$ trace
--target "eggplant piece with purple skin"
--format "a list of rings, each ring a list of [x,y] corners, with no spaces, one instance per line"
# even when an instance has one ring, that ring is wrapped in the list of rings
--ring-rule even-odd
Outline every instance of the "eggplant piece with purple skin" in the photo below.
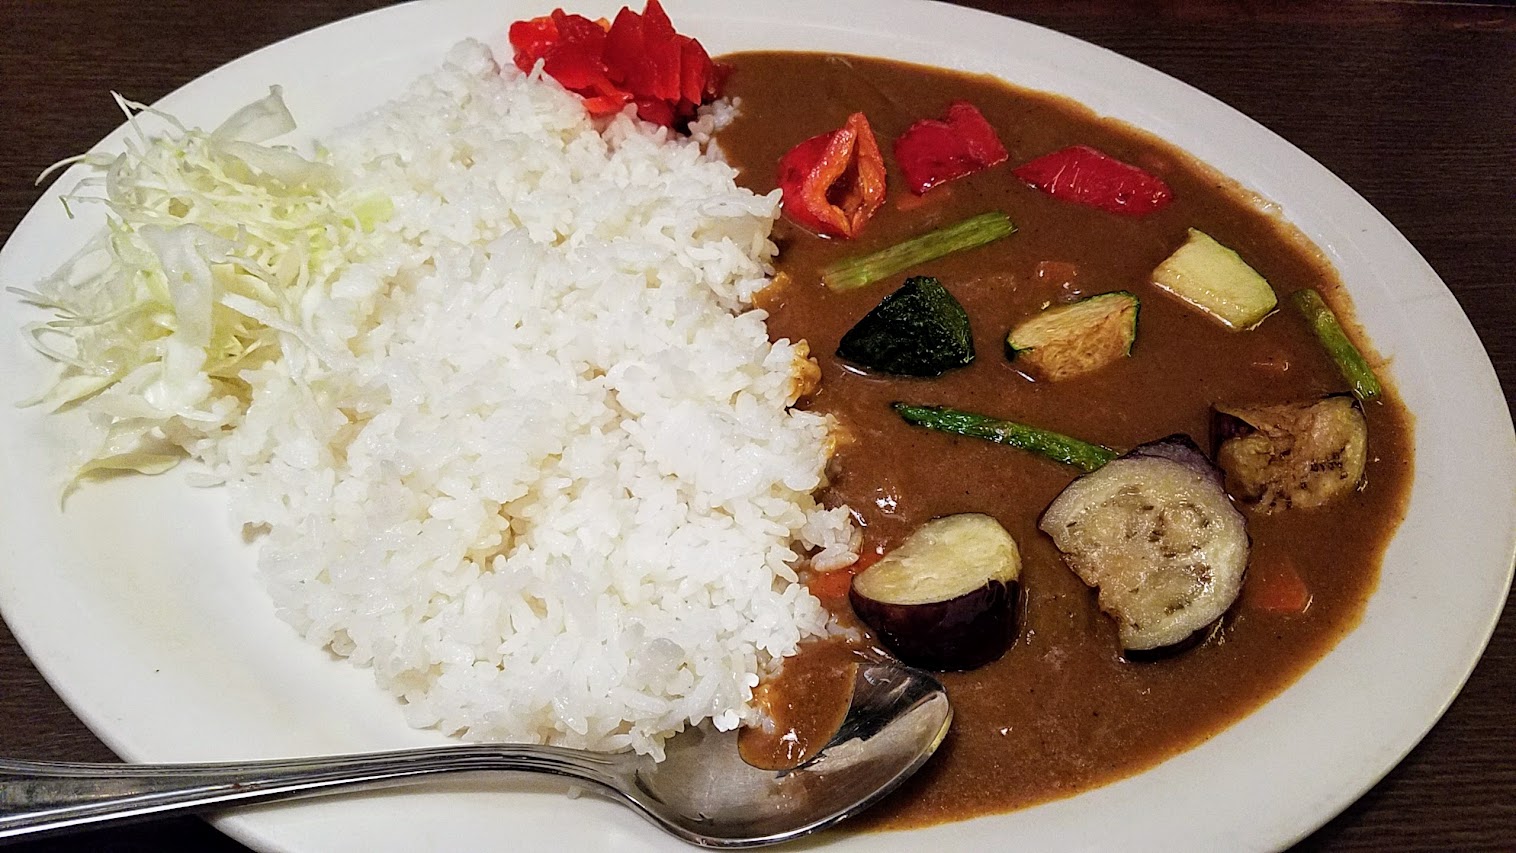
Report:
[[[1052,538],[1071,570],[1097,592],[1098,607],[1116,621],[1123,650],[1142,653],[1182,645],[1219,620],[1239,595],[1251,547],[1245,521],[1224,490],[1222,472],[1206,458],[1188,436],[1176,435],[1140,446],[1095,471],[1074,480],[1048,507],[1038,525]]]
[[[1013,635],[1021,560],[1015,541],[996,520],[984,514],[966,513],[933,519],[916,530],[905,542],[853,578],[849,598],[855,612],[901,662],[931,670],[968,670],[999,659],[1009,646]]]
[[[1356,489],[1363,477],[1367,456],[1367,425],[1359,401],[1351,395],[1333,395],[1313,402],[1244,407],[1214,405],[1212,426],[1217,463],[1225,473],[1227,489],[1241,501],[1266,514],[1289,509],[1317,507]]]

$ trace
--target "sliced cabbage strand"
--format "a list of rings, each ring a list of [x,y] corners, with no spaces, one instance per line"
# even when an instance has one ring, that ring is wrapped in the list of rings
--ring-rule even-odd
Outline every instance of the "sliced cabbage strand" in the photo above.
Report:
[[[29,403],[55,409],[75,405],[85,411],[95,434],[74,474],[126,470],[156,473],[173,466],[186,449],[237,424],[250,401],[243,373],[279,359],[288,345],[307,346],[315,359],[342,358],[345,351],[324,341],[305,307],[326,297],[345,265],[366,258],[373,225],[390,214],[390,201],[348,190],[332,165],[265,142],[295,128],[278,86],[210,132],[186,128],[169,115],[115,95],[131,126],[122,154],[112,156],[93,153],[66,159],[45,171],[80,162],[99,172],[81,181],[63,201],[103,203],[107,208],[106,229],[78,255],[30,291],[10,287],[26,301],[52,311],[52,318],[25,327],[32,346],[60,366],[54,381]],[[144,127],[150,117],[165,125],[156,135]]]

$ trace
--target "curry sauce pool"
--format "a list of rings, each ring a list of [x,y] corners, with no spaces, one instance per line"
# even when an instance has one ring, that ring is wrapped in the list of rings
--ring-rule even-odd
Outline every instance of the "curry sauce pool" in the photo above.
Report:
[[[1285,688],[1357,623],[1376,584],[1382,553],[1404,510],[1411,474],[1411,418],[1392,391],[1363,407],[1370,431],[1367,470],[1361,487],[1345,499],[1311,510],[1267,515],[1246,510],[1252,553],[1241,599],[1208,642],[1184,653],[1141,664],[1122,659],[1116,628],[1036,525],[1043,511],[1079,472],[1016,450],[911,427],[890,409],[897,400],[990,413],[1124,450],[1175,432],[1207,442],[1212,406],[1311,400],[1346,390],[1342,376],[1296,311],[1276,311],[1250,332],[1233,332],[1150,285],[1150,273],[1197,228],[1241,253],[1281,296],[1311,287],[1347,314],[1337,277],[1316,248],[1240,188],[1171,146],[1058,97],[1020,90],[992,79],[867,58],[787,53],[743,53],[722,58],[734,66],[728,91],[741,99],[742,114],[718,139],[744,185],[760,193],[775,187],[775,163],[796,142],[838,126],[855,111],[866,113],[883,148],[918,117],[940,115],[948,101],[963,99],[979,107],[1009,151],[1009,165],[961,178],[918,197],[908,195],[890,157],[890,195],[859,238],[824,242],[783,220],[775,229],[782,283],[761,296],[774,339],[806,339],[821,365],[820,387],[802,406],[837,417],[845,436],[831,464],[826,503],[850,506],[864,526],[864,558],[894,548],[926,520],[955,513],[984,512],[996,517],[1022,548],[1022,615],[1013,646],[1001,659],[975,671],[942,674],[955,708],[955,724],[941,752],[904,789],[861,819],[862,825],[901,828],[1010,810],[1079,792],[1141,771],[1227,727]],[[973,364],[928,381],[860,371],[832,355],[845,332],[911,274],[936,276],[968,311],[979,353]],[[1045,306],[1122,289],[1142,299],[1137,338],[1130,357],[1066,382],[1036,381],[987,346]],[[1063,203],[1015,179],[1008,168],[1070,145],[1089,145],[1162,177],[1173,190],[1173,202],[1140,219]],[[990,209],[1008,213],[1018,232],[995,243],[910,269],[870,286],[838,294],[819,284],[821,271],[839,258],[879,248]],[[1304,578],[1310,593],[1304,613],[1269,610],[1269,584],[1281,574]],[[822,595],[846,619],[845,595]],[[822,593],[839,587],[823,577],[815,583]]]

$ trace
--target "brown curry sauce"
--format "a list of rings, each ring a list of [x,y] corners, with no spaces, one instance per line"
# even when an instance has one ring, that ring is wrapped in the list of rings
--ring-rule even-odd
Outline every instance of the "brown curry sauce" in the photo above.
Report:
[[[1154,662],[1123,661],[1113,625],[1036,525],[1041,513],[1078,472],[1019,450],[907,426],[888,407],[894,401],[950,406],[1018,420],[1121,449],[1182,431],[1207,446],[1210,405],[1303,401],[1346,390],[1347,384],[1284,297],[1296,289],[1315,287],[1345,316],[1351,316],[1337,276],[1315,247],[1234,183],[1145,132],[1100,117],[1066,98],[1014,88],[998,80],[882,60],[797,53],[746,53],[723,57],[734,67],[727,93],[741,99],[741,115],[718,139],[745,186],[762,193],[774,189],[778,159],[798,141],[837,128],[854,111],[867,113],[890,170],[889,199],[856,241],[822,240],[783,220],[774,229],[781,279],[760,297],[772,338],[807,339],[822,371],[820,387],[802,406],[835,416],[844,435],[830,466],[825,502],[850,506],[864,529],[865,550],[886,551],[933,516],[980,511],[995,516],[1015,538],[1023,554],[1019,634],[1003,659],[974,671],[943,674],[956,713],[953,728],[937,756],[899,792],[861,819],[864,825],[900,828],[1006,811],[1079,792],[1133,774],[1206,739],[1283,690],[1355,625],[1377,580],[1381,556],[1404,511],[1411,475],[1411,419],[1390,387],[1381,401],[1364,405],[1369,427],[1369,463],[1359,492],[1322,508],[1269,515],[1247,512],[1252,544],[1250,576],[1288,559],[1314,596],[1303,615],[1281,616],[1247,607],[1247,590],[1204,646]],[[929,380],[866,374],[833,356],[841,335],[911,274],[934,275],[957,297],[971,317],[977,357],[972,365]],[[1129,290],[1141,299],[1137,342],[1130,357],[1085,377],[1054,383],[1032,381],[1001,354],[1007,330],[1049,303],[1116,290]],[[1149,284],[1149,273],[1184,241],[1187,227],[1199,228],[1237,251],[1274,286],[1282,308],[1248,332],[1233,332]],[[1011,167],[1074,143],[1086,144],[1162,177],[1174,191],[1175,203],[1144,218],[1128,218],[1053,199],[1015,179]],[[954,98],[972,101],[992,124],[1010,153],[1010,162],[912,197],[889,153],[891,141],[915,119],[940,116]],[[1007,212],[1019,230],[1011,237],[848,293],[833,294],[819,283],[819,267],[991,209]],[[787,700],[792,714],[805,718],[804,687]]]

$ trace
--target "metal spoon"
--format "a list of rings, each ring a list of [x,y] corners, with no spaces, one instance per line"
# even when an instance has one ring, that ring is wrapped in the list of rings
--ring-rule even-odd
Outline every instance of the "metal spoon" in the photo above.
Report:
[[[719,733],[709,726],[694,727],[668,740],[662,763],[629,752],[600,753],[541,746],[503,744],[469,745],[314,758],[208,764],[122,765],[0,760],[0,839],[203,809],[222,804],[241,804],[414,783],[444,773],[500,771],[554,774],[583,782],[592,790],[623,802],[669,833],[695,845],[716,848],[750,847],[787,841],[820,830],[864,809],[900,784],[931,756],[948,730],[953,713],[941,684],[929,675],[885,660],[858,664],[851,706],[837,734],[808,762],[790,771],[763,771],[745,764],[738,755],[735,732]]]

